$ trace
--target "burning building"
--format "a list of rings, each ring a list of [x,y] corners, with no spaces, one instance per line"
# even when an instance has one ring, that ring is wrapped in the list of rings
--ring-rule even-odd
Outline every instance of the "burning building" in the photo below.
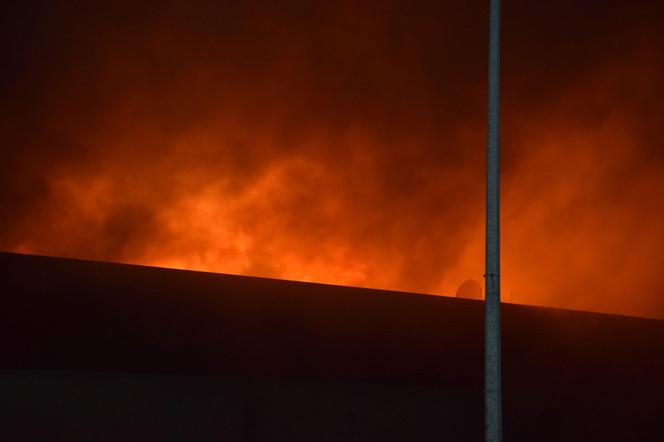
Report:
[[[658,112],[662,72],[661,2],[559,2],[554,10],[532,2],[510,2],[505,10],[503,124],[505,272],[499,272],[498,163],[499,119],[498,2],[493,2],[490,74],[487,196],[487,325],[480,325],[481,207],[486,2],[290,2],[235,4],[203,0],[190,2],[43,2],[27,0],[3,13],[2,123],[3,157],[0,166],[0,244],[5,302],[1,325],[5,339],[6,437],[11,439],[274,440],[472,440],[478,438],[479,338],[486,335],[486,404],[487,440],[500,440],[499,286],[508,301],[663,319],[659,255],[664,244],[662,135]],[[650,398],[661,396],[662,321],[506,304],[505,310],[505,436],[510,440],[658,440],[659,411]],[[458,289],[455,299],[347,286],[446,294]],[[45,255],[128,263],[116,264],[34,256]],[[250,275],[254,277],[170,270],[162,267]]]

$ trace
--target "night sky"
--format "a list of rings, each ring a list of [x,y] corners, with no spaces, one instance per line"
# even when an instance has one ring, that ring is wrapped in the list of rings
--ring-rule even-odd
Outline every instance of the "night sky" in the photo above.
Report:
[[[0,250],[124,262],[452,295],[464,280],[483,280],[483,251],[488,1],[242,2],[199,1],[25,1],[2,6],[0,75],[2,160],[0,164]],[[503,1],[502,138],[502,274],[504,299],[514,302],[664,318],[664,274],[660,268],[664,246],[664,82],[664,2],[565,0],[555,2]]]

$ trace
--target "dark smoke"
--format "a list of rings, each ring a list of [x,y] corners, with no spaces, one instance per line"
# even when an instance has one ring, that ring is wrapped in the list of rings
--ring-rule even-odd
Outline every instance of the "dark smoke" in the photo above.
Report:
[[[3,160],[0,164],[0,249],[7,250],[449,294],[465,279],[482,279],[484,144],[487,2],[231,2],[192,1],[188,2],[25,2],[14,6],[3,17],[2,123]],[[663,281],[657,265],[664,238],[662,127],[657,97],[662,95],[664,37],[657,31],[663,7],[657,2],[569,1],[553,4],[519,1],[504,4],[503,131],[503,271],[505,296],[511,301],[651,316],[664,317],[664,302],[657,292]]]

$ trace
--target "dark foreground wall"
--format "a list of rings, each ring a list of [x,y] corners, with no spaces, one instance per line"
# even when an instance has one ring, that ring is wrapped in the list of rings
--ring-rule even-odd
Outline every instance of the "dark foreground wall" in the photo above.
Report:
[[[482,440],[482,303],[477,301],[222,275],[0,253],[0,348],[0,440],[55,441],[171,440],[176,441],[381,441]],[[503,306],[505,441],[664,440],[664,322],[660,321],[510,305]]]

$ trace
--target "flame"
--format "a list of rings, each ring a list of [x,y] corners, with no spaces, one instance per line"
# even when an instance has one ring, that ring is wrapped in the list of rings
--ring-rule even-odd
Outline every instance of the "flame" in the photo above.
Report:
[[[42,57],[54,61],[36,75],[16,79],[1,130],[9,150],[3,171],[1,202],[9,212],[0,225],[0,246],[3,250],[451,295],[465,279],[481,280],[483,264],[484,177],[485,11],[475,4],[460,9],[444,2],[416,7],[332,5],[301,9],[242,7],[221,11],[211,2],[165,7],[160,12],[144,7],[128,18],[119,11],[82,11],[51,17],[53,39],[32,45],[34,65],[14,64],[21,73],[43,65]],[[552,72],[545,71],[522,36],[530,31],[506,12],[504,53],[502,267],[503,293],[507,301],[664,318],[658,255],[664,243],[662,140],[653,97],[661,93],[661,37],[640,18],[626,18],[628,37],[615,53],[596,52],[570,71],[564,59],[551,60]],[[544,41],[549,51],[579,51],[568,42]],[[580,36],[609,34],[585,22],[577,25]],[[556,26],[556,18],[540,16],[546,27]],[[592,38],[579,46],[595,47]]]

